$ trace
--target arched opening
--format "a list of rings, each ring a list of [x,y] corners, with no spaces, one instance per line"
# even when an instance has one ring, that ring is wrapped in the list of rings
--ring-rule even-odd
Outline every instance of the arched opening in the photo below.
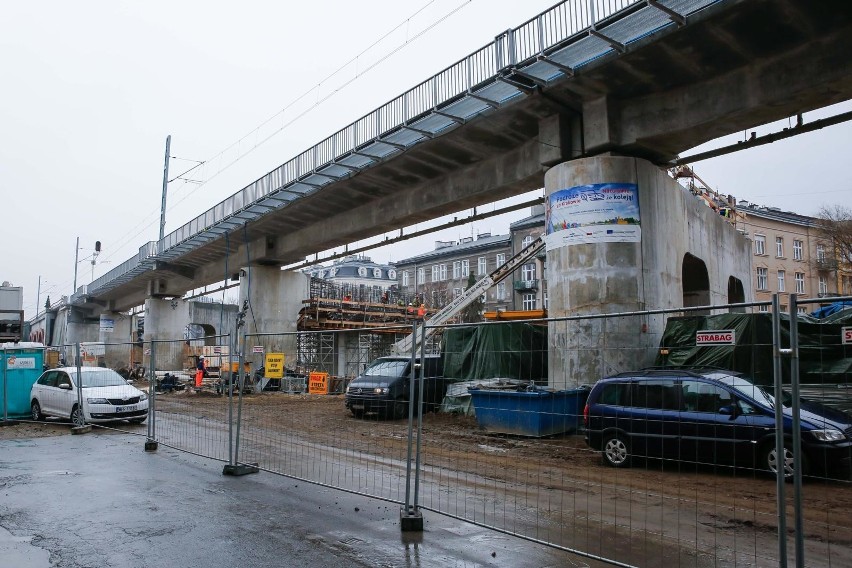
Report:
[[[705,306],[710,304],[709,278],[706,265],[702,260],[688,253],[684,257],[682,269],[683,297],[683,307]],[[709,310],[705,313],[710,314]]]
[[[742,281],[730,275],[728,282],[728,304],[745,303],[745,298],[744,289]],[[740,307],[736,308],[732,308],[728,311],[732,313],[744,313],[746,308]]]
[[[215,336],[216,334],[216,330],[212,325],[206,324],[191,323],[187,327],[186,333],[188,341],[192,341],[194,345],[216,345],[218,340]]]

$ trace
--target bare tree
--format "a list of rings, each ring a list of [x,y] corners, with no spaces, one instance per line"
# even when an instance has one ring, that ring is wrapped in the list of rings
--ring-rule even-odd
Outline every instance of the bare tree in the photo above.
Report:
[[[478,298],[466,306],[460,315],[460,319],[462,323],[475,323],[483,321],[483,315],[484,304],[480,296]],[[474,274],[470,272],[465,290],[469,289],[476,284],[476,278]]]
[[[849,275],[852,271],[852,209],[837,204],[830,206],[823,206],[818,213],[817,220],[818,242],[824,247],[827,256],[831,255],[830,260],[834,263],[842,281],[840,293],[848,293]],[[827,259],[817,259],[817,262],[828,260]]]

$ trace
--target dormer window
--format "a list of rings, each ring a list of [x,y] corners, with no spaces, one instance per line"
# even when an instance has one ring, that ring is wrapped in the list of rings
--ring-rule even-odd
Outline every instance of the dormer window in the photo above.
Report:
[[[379,268],[374,268],[373,271],[373,277],[376,278],[381,278],[381,269]]]
[[[367,275],[367,268],[362,266],[358,268],[358,272],[359,276],[364,277],[368,276]]]

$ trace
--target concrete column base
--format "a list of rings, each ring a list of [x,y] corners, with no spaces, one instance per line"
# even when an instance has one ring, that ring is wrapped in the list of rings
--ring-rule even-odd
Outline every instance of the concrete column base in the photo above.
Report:
[[[402,532],[406,532],[423,531],[423,517],[421,512],[417,509],[411,508],[406,512],[404,508],[400,508],[400,526]]]
[[[91,432],[92,428],[92,426],[87,424],[88,425],[80,426],[76,426],[71,428],[71,431],[72,435],[75,435],[87,433]]]
[[[158,442],[151,440],[147,440],[144,445],[144,450],[147,452],[152,452],[157,450],[158,448]]]

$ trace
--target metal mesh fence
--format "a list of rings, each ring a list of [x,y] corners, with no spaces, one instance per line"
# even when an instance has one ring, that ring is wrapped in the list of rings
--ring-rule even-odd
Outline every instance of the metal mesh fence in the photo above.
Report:
[[[64,346],[45,356],[46,366],[107,364],[149,390],[151,411],[145,431],[149,440],[233,464],[254,464],[265,471],[446,515],[616,564],[647,566],[721,566],[852,566],[852,488],[850,484],[852,417],[841,412],[852,408],[848,365],[852,326],[844,325],[848,314],[792,317],[798,312],[814,312],[819,305],[797,304],[794,296],[787,303],[707,307],[675,312],[648,312],[441,327],[425,349],[394,354],[394,346],[420,326],[253,335],[125,344]],[[197,377],[199,357],[205,358],[206,376]],[[8,376],[9,356],[3,351],[4,377]]]

